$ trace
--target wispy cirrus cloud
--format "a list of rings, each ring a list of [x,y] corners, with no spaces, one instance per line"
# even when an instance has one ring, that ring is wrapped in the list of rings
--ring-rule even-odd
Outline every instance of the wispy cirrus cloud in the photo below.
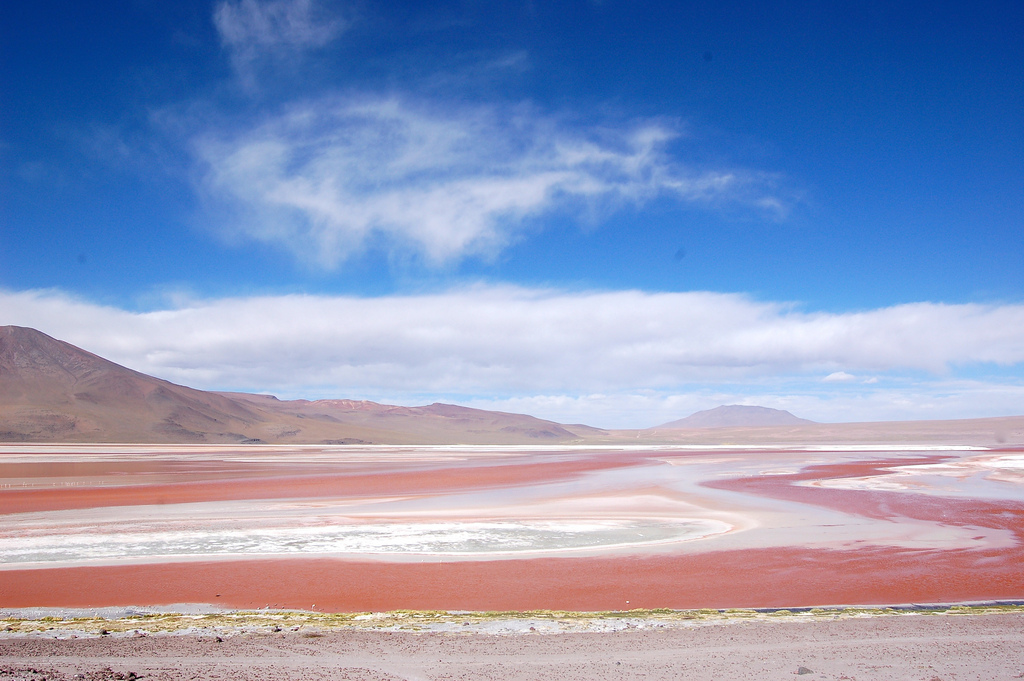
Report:
[[[346,22],[317,5],[313,0],[225,0],[216,5],[213,18],[223,46],[229,50],[233,65],[245,84],[250,87],[255,85],[254,69],[261,58],[295,57],[308,50],[325,47],[346,29]]]
[[[693,169],[673,159],[665,149],[679,133],[666,121],[649,121],[619,126],[570,126],[524,107],[438,107],[394,97],[330,97],[297,104],[239,131],[209,131],[193,141],[202,168],[202,189],[211,200],[230,206],[235,213],[234,230],[245,237],[285,246],[302,258],[330,268],[371,244],[414,253],[435,265],[475,255],[491,255],[515,239],[526,221],[568,209],[598,215],[616,206],[637,205],[660,195],[688,203],[740,202],[777,211],[782,202],[771,194],[773,180],[769,175],[733,169]]]

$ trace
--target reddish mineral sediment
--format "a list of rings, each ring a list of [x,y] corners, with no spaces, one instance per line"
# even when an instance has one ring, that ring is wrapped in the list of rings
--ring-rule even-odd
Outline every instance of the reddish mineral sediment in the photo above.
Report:
[[[222,607],[371,611],[398,609],[480,610],[783,607],[841,604],[894,604],[1016,599],[1024,598],[1024,501],[1021,451],[973,449],[741,449],[287,448],[8,448],[0,451],[0,607],[85,607],[206,603]]]

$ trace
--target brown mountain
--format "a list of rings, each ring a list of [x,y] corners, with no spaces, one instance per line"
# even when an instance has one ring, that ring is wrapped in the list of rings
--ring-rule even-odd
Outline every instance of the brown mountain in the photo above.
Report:
[[[208,392],[185,387],[137,372],[27,327],[0,326],[0,441],[231,443],[258,441],[273,443],[507,444],[572,442],[604,432],[584,426],[566,426],[524,415],[493,412],[441,404],[418,407],[401,407],[349,400],[281,401],[271,396]]]
[[[241,443],[256,441],[285,444],[317,443],[444,444],[684,444],[785,444],[890,443],[1010,445],[1024,442],[1024,416],[937,421],[822,424],[800,419],[785,411],[736,405],[718,407],[651,429],[610,431],[576,425],[564,425],[524,415],[480,410],[446,404],[406,407],[351,400],[283,401],[269,395],[207,392],[177,385],[124,367],[32,329],[0,325],[0,442],[33,442]]]
[[[788,411],[757,406],[735,405],[724,405],[712,409],[699,411],[687,417],[670,422],[656,427],[662,429],[716,428],[743,427],[786,426],[812,424],[816,422],[796,417]]]
[[[460,442],[481,443],[531,443],[579,441],[582,436],[591,436],[603,434],[602,430],[581,425],[568,426],[522,414],[489,411],[442,403],[413,407],[386,405],[373,402],[339,399],[282,401],[273,396],[242,393],[220,393],[237,401],[270,411],[277,415],[342,425],[351,428],[407,434],[411,438],[403,441],[426,443],[448,443],[455,432],[463,434]]]
[[[689,445],[718,444],[743,446],[760,445],[907,445],[969,445],[1000,446],[1024,442],[1024,416],[1014,416],[944,420],[819,423],[799,418],[786,411],[744,405],[728,405],[700,412],[658,427],[635,431],[612,431],[608,435],[622,442],[646,441],[651,443]]]

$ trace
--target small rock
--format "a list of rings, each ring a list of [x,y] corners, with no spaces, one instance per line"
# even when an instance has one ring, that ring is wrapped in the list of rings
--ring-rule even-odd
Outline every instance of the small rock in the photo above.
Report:
[[[799,666],[797,671],[796,674],[799,675],[813,674],[814,672],[808,668],[803,666]]]

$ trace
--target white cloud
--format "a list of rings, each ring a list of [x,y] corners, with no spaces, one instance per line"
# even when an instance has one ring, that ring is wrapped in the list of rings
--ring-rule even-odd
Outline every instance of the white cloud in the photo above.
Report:
[[[720,293],[569,292],[483,285],[433,294],[368,297],[289,295],[180,302],[172,308],[149,312],[133,312],[92,304],[55,292],[0,293],[0,323],[31,326],[139,370],[199,387],[238,387],[273,390],[317,389],[349,393],[436,393],[487,396],[666,390],[693,384],[801,376],[809,380],[837,367],[868,371],[925,371],[948,375],[958,367],[986,363],[1008,366],[1024,363],[1024,305],[951,305],[920,303],[852,313],[805,313],[783,303],[755,301],[741,295]]]
[[[837,371],[829,374],[822,379],[825,382],[848,382],[856,380],[857,377],[844,371]]]
[[[370,245],[417,254],[434,264],[495,252],[516,238],[526,220],[565,209],[598,212],[622,204],[638,204],[659,195],[672,195],[685,202],[741,201],[754,207],[765,202],[770,177],[733,170],[691,170],[671,161],[664,149],[677,133],[666,122],[644,122],[625,128],[567,126],[526,109],[470,108],[440,110],[399,99],[333,97],[298,104],[254,126],[235,131],[211,131],[193,140],[203,171],[202,189],[209,198],[236,211],[235,230],[242,236],[287,247],[303,258],[329,268]]]
[[[253,65],[261,56],[294,56],[307,50],[324,47],[345,29],[345,22],[336,17],[330,16],[310,0],[237,0],[225,0],[216,6],[213,19],[223,45],[230,50],[233,64],[246,85],[255,85]]]

